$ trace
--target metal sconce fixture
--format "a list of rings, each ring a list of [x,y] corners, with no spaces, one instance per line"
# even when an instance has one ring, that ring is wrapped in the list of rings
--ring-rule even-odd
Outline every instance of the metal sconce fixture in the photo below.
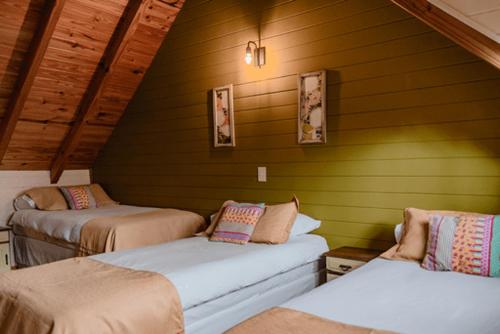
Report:
[[[265,65],[266,60],[265,47],[261,47],[260,44],[260,40],[258,46],[257,43],[253,41],[249,41],[246,48],[245,57],[245,61],[247,64],[251,64],[253,59],[254,61],[254,65],[259,67],[259,68]],[[252,46],[253,44],[254,48],[253,57],[252,55],[252,51],[251,44]]]

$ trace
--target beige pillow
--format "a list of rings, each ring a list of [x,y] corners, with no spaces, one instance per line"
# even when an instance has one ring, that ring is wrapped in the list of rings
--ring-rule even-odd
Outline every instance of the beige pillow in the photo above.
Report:
[[[53,211],[60,210],[67,210],[68,208],[67,202],[58,187],[38,187],[26,191],[26,193],[35,203],[37,208],[41,210]]]
[[[92,193],[95,200],[96,204],[97,207],[101,207],[111,205],[115,205],[120,203],[117,202],[112,200],[103,189],[99,184],[91,184],[89,187]]]
[[[429,217],[432,215],[455,215],[459,214],[480,215],[476,213],[471,213],[452,211],[426,210],[411,208],[407,208],[404,210],[403,233],[400,242],[381,255],[381,257],[388,259],[416,261],[421,262],[426,254],[426,246],[428,234],[429,222]]]
[[[258,222],[251,237],[251,242],[260,243],[279,244],[287,242],[294,222],[297,216],[299,208],[298,198],[294,197],[291,202],[287,203],[270,206],[266,206],[265,212]]]

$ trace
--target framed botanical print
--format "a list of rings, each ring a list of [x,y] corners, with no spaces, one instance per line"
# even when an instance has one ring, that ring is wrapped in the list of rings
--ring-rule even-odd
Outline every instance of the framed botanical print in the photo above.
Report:
[[[326,143],[326,71],[318,71],[298,75],[298,144],[315,143]]]
[[[234,110],[233,109],[233,84],[212,89],[213,91],[213,110],[214,132],[214,147],[228,147],[235,146]]]

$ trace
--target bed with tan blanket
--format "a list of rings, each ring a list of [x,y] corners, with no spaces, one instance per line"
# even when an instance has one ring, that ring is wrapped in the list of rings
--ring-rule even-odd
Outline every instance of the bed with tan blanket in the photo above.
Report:
[[[418,263],[386,260],[379,258],[352,272],[268,311],[254,317],[229,330],[227,334],[254,334],[271,333],[276,334],[303,333],[350,334],[406,333],[411,334],[433,333],[448,334],[468,334],[472,333],[491,334],[500,333],[500,304],[497,299],[500,294],[500,279],[491,277],[483,277],[453,272],[435,272],[422,269]]]
[[[204,218],[194,212],[172,209],[163,209],[122,205],[114,205],[99,208],[76,210],[46,211],[34,209],[20,210],[15,212],[9,223],[13,227],[14,239],[14,257],[18,266],[30,266],[42,264],[76,256],[85,256],[114,251],[134,248],[166,242],[192,236],[204,226],[205,222]]]
[[[251,316],[310,290],[318,285],[325,270],[319,258],[327,249],[326,241],[320,236],[304,234],[290,238],[285,244],[273,245],[250,243],[244,246],[230,243],[212,242],[205,237],[194,237],[142,248],[101,254],[83,258],[75,258],[35,267],[0,274],[0,333],[56,333],[176,333],[219,334]]]

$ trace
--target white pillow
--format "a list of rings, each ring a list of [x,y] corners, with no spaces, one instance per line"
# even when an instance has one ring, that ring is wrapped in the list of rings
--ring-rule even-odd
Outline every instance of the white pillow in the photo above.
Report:
[[[292,227],[291,234],[290,232],[290,237],[291,237],[308,233],[320,227],[321,223],[321,221],[312,218],[306,215],[299,213]]]
[[[306,234],[320,227],[321,223],[321,221],[312,218],[306,215],[299,213],[292,227],[292,229],[290,233],[290,237],[296,236],[299,235]],[[212,222],[216,214],[217,213],[215,213],[210,216],[210,221]]]
[[[36,209],[36,205],[34,201],[31,198],[31,197],[26,194],[17,197],[14,201],[13,205],[16,211],[30,209]]]
[[[397,243],[399,243],[401,239],[403,231],[403,225],[401,224],[397,224],[395,227],[394,232],[395,238]]]

